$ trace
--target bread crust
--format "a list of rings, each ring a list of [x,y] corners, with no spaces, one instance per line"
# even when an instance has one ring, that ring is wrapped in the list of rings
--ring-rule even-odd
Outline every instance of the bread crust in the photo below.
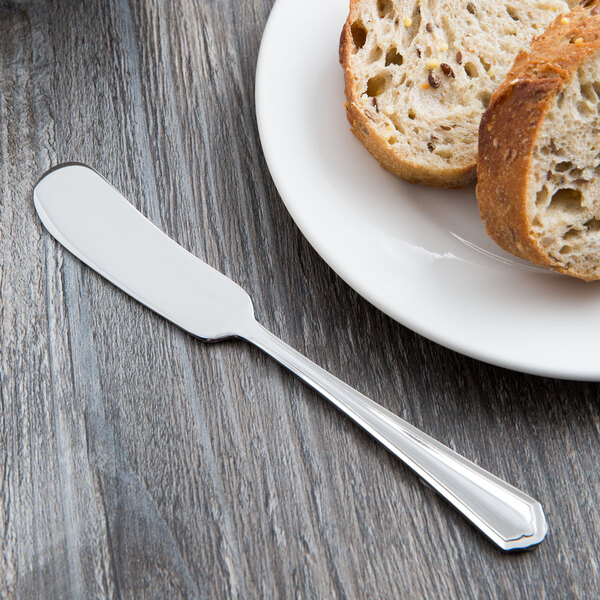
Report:
[[[358,11],[358,0],[350,0],[350,8],[349,15],[343,27],[340,38],[339,59],[344,72],[346,103],[346,115],[351,127],[352,132],[378,161],[382,167],[406,180],[411,183],[418,183],[438,187],[454,188],[462,187],[475,179],[475,163],[459,167],[448,168],[425,167],[405,159],[385,142],[381,138],[360,101],[360,92],[357,86],[357,82],[353,74],[351,59],[354,47],[352,38],[351,25],[359,16]]]
[[[493,95],[488,109],[483,115],[479,130],[477,174],[478,181],[476,190],[480,213],[488,234],[502,248],[533,263],[587,280],[597,279],[593,272],[572,272],[558,264],[540,247],[538,242],[531,234],[527,210],[529,177],[533,167],[533,151],[542,125],[555,97],[571,79],[586,59],[597,53],[600,48],[600,10],[596,8],[597,2],[588,0],[571,10],[570,14],[557,17],[544,34],[533,40],[530,50],[519,54],[505,80]],[[582,41],[577,44],[573,43],[579,37]]]

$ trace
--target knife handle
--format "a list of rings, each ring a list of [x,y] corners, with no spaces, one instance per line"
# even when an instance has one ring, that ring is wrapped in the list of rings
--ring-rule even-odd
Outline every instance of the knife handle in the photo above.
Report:
[[[282,341],[255,321],[241,336],[271,356],[294,373],[362,427],[411,468],[424,480],[503,550],[514,550],[527,548],[542,542],[548,529],[540,503],[445,446],[363,395],[315,364]]]

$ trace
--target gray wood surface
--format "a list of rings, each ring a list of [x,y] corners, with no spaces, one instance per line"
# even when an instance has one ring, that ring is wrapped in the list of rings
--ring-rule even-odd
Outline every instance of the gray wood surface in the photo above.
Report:
[[[0,596],[4,598],[531,598],[598,597],[600,549],[599,386],[521,375],[462,357],[420,337],[384,316],[345,285],[305,242],[278,197],[261,153],[254,113],[254,73],[260,39],[273,0],[0,0]],[[76,160],[95,166],[170,236],[242,285],[252,295],[260,322],[314,360],[380,403],[543,502],[550,525],[550,536],[536,552],[508,555],[499,552],[408,470],[349,421],[258,350],[240,342],[204,346],[128,298],[60,248],[43,229],[34,212],[31,194],[36,179],[53,164]]]

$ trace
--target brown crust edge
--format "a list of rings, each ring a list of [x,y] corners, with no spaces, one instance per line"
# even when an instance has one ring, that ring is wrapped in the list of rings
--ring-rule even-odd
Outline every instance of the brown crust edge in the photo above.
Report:
[[[346,115],[351,127],[352,132],[380,164],[383,168],[404,179],[411,183],[416,183],[438,187],[455,188],[464,186],[475,179],[475,163],[466,167],[442,169],[427,168],[403,159],[391,149],[389,145],[381,139],[376,129],[365,113],[360,101],[360,94],[352,73],[352,60],[354,45],[351,30],[351,24],[357,17],[357,0],[350,0],[350,8],[349,15],[343,27],[340,38],[339,59],[344,72],[346,104]]]
[[[504,82],[492,97],[490,106],[483,116],[479,130],[478,181],[476,190],[480,213],[488,235],[504,250],[539,265],[589,281],[598,277],[590,273],[573,272],[555,263],[540,247],[537,241],[531,236],[527,208],[527,188],[529,176],[533,167],[533,150],[540,130],[553,99],[571,78],[583,62],[600,48],[600,14],[592,15],[588,9],[594,7],[595,2],[586,2],[586,9],[578,5],[567,16],[569,22],[562,22],[565,15],[559,16],[542,35],[534,39],[530,51],[519,54]],[[581,46],[570,42],[580,36],[585,41]]]

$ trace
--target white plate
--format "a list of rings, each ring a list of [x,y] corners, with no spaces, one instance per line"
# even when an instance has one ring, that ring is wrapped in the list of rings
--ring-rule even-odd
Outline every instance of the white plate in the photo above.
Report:
[[[487,237],[480,221],[473,187],[458,191],[439,190],[406,183],[384,171],[351,134],[344,114],[343,74],[338,62],[339,34],[348,12],[348,0],[277,0],[263,35],[256,76],[257,116],[264,153],[279,193],[300,230],[325,261],[353,288],[385,313],[413,330],[449,348],[487,362],[525,372],[569,379],[600,380],[600,284],[589,284],[534,267],[502,251]]]

